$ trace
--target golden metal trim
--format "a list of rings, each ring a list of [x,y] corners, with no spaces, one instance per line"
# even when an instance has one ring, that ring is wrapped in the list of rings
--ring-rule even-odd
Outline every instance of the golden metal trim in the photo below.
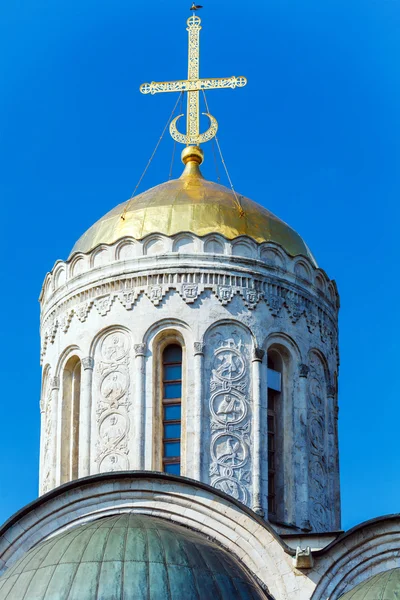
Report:
[[[242,76],[237,77],[200,79],[199,75],[200,53],[200,40],[201,20],[198,16],[194,15],[187,20],[188,42],[188,79],[184,80],[144,83],[139,87],[142,94],[152,94],[170,92],[187,92],[187,134],[180,133],[177,128],[177,122],[183,115],[174,118],[170,125],[170,134],[175,141],[188,145],[198,145],[212,139],[216,135],[218,128],[218,121],[209,113],[202,113],[210,119],[210,126],[206,132],[200,134],[199,91],[214,89],[233,89],[237,87],[244,87],[247,83],[247,79]]]

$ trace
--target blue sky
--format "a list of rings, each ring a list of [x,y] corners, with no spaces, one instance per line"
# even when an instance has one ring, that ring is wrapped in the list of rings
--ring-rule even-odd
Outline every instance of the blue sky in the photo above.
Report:
[[[400,357],[398,258],[399,223],[400,77],[400,6],[398,0],[272,0],[261,2],[203,0],[201,75],[208,76],[247,75],[247,88],[209,92],[210,111],[219,119],[221,147],[236,189],[272,210],[303,235],[320,264],[337,283],[341,297],[340,326],[340,437],[343,525],[345,529],[370,517],[400,511],[398,362]],[[37,496],[40,376],[39,357],[39,295],[44,276],[58,258],[66,259],[76,239],[101,215],[130,196],[175,103],[174,95],[142,96],[137,89],[143,81],[185,78],[187,48],[185,23],[191,0],[57,0],[3,0],[0,6],[0,184],[3,254],[2,270],[0,372],[3,387],[0,445],[0,522]],[[168,179],[173,144],[167,134],[140,190]],[[203,173],[212,180],[216,177],[211,148],[208,143]],[[181,167],[176,159],[173,175],[179,176]]]

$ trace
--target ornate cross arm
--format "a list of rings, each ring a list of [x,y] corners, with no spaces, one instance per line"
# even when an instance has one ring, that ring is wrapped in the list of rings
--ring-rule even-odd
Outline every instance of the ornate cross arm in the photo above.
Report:
[[[188,37],[188,79],[184,80],[145,83],[140,86],[140,91],[144,94],[152,94],[168,92],[187,92],[187,131],[185,135],[178,131],[176,124],[181,115],[172,120],[170,127],[170,133],[174,140],[187,145],[198,145],[213,138],[217,134],[218,123],[212,115],[204,113],[210,120],[209,130],[200,134],[199,92],[203,90],[243,87],[248,83],[245,77],[214,78],[200,79],[199,74],[200,52],[199,54],[201,19],[195,15],[188,19],[187,23]]]
[[[141,93],[146,94],[152,94],[168,92],[179,92],[196,91],[212,89],[244,87],[247,83],[247,79],[242,76],[233,76],[228,78],[214,78],[190,80],[181,80],[166,82],[157,82],[145,83],[140,86]]]

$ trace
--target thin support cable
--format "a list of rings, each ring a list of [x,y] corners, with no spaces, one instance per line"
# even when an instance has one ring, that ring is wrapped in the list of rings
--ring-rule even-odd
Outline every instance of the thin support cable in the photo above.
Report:
[[[169,175],[169,180],[170,180],[172,176],[174,163],[176,150],[177,143],[175,139],[174,141],[173,147]],[[182,112],[183,98],[183,92],[181,92],[180,97],[180,107],[179,114],[183,113]]]
[[[168,119],[160,137],[141,176],[138,181],[134,190],[125,206],[123,213],[121,215],[121,219],[125,221],[125,216],[128,209],[131,201],[134,197],[136,192],[144,177],[155,155],[162,140],[166,130],[168,126],[171,121],[183,92],[181,92]]]
[[[220,183],[221,179],[219,171],[216,153],[215,146],[215,141],[213,138],[212,143],[212,147],[214,162],[216,171],[217,179],[218,183]]]
[[[175,141],[174,141],[172,153],[171,162],[170,166],[169,175],[168,179],[171,180],[173,169],[174,161],[175,157],[176,147],[177,142]]]
[[[245,214],[244,210],[241,204],[238,196],[235,190],[227,168],[226,163],[225,163],[217,136],[215,136],[215,139],[222,163],[224,167],[228,180],[236,201],[240,216],[242,218]],[[204,98],[206,109],[210,115],[210,112],[204,89],[202,90]]]

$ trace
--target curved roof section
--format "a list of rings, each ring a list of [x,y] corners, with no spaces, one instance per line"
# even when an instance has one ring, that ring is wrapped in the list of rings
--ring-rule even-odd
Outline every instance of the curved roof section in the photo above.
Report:
[[[290,256],[304,255],[316,263],[309,249],[297,232],[265,208],[221,185],[205,180],[201,174],[197,162],[189,157],[184,172],[179,179],[160,184],[116,207],[90,227],[76,243],[71,253],[80,252],[87,253],[100,244],[111,244],[127,235],[139,240],[152,233],[159,233],[169,236],[182,232],[189,232],[201,236],[212,233],[218,233],[230,240],[242,235],[248,236],[258,242],[273,242],[282,246]]]
[[[129,513],[104,518],[84,524],[57,535],[35,546],[0,577],[0,600],[15,600],[27,598],[60,600],[66,598],[77,598],[110,600],[116,598],[139,600],[143,599],[187,600],[207,598],[257,600],[267,597],[233,556],[198,533],[159,518]]]
[[[357,586],[342,596],[340,600],[392,600],[400,596],[400,568],[396,568],[378,574],[357,585]]]

